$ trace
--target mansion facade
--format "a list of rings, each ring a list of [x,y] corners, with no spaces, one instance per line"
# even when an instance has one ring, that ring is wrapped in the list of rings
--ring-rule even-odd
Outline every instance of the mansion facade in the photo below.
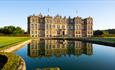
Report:
[[[94,18],[90,17],[83,19],[82,18],[78,16],[73,18],[70,17],[68,18],[57,15],[54,17],[47,15],[49,16],[42,16],[42,14],[38,15],[37,17],[37,15],[33,15],[28,17],[27,19],[28,21],[28,32],[30,35],[30,37],[36,37],[34,38],[39,37],[79,37],[77,38],[84,37],[92,37],[93,35],[93,19]]]

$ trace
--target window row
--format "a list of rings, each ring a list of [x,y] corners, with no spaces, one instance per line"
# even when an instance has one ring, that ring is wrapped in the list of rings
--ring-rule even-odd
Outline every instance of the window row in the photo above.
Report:
[[[76,34],[82,34],[82,32],[80,31],[76,31]]]
[[[92,31],[88,31],[87,34],[93,34],[93,32]]]
[[[31,34],[38,34],[42,31],[31,31]]]
[[[63,21],[59,19],[58,20],[54,20],[55,23],[67,23],[67,20],[63,20]],[[46,23],[52,23],[52,19],[46,19]]]
[[[42,29],[46,26],[43,24],[31,24],[30,28],[33,29]]]
[[[64,25],[52,25],[46,24],[46,28],[50,29],[51,28],[61,29],[65,29],[67,27]]]
[[[48,45],[47,44],[46,49],[52,49],[63,48],[68,48],[64,45],[62,46],[58,44],[54,44],[56,45]]]
[[[38,19],[36,18],[31,18],[31,22],[38,22]]]

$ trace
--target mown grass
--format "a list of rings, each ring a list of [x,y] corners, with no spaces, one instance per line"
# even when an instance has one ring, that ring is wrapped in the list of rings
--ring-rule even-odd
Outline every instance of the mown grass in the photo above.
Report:
[[[0,39],[0,50],[4,48],[8,48],[9,47],[17,44],[24,41],[29,40],[29,37],[6,37],[8,36],[4,37],[6,36],[1,36]]]
[[[108,42],[115,43],[115,38],[108,38],[110,37],[106,38],[102,38],[98,37],[100,38],[96,37],[98,38],[92,38],[92,40],[103,41]]]

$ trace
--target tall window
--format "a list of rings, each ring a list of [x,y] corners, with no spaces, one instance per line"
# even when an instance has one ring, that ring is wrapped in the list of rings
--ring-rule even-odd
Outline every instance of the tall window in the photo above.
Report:
[[[72,30],[73,28],[73,26],[69,26],[71,27]]]
[[[31,31],[32,34],[35,34],[33,33],[35,32]]]
[[[55,25],[53,25],[53,28],[55,28]]]
[[[31,27],[33,27],[33,24],[31,24]]]
[[[35,28],[37,29],[37,24],[35,24]]]
[[[35,21],[33,17],[32,22],[34,22]]]
[[[62,25],[62,29],[65,29],[65,27],[66,26]]]
[[[75,26],[77,27],[77,30],[79,30],[79,26]]]
[[[52,23],[52,20],[50,18],[50,23]]]
[[[37,34],[37,30],[35,33]]]
[[[46,28],[48,29],[48,24],[46,24]]]
[[[31,25],[31,29],[34,29],[34,25],[32,23]]]
[[[92,31],[92,26],[90,28]]]
[[[79,20],[76,20],[77,25],[79,22]]]
[[[38,28],[39,30],[40,26],[38,23]]]
[[[60,29],[60,26],[58,24],[57,29]]]
[[[60,20],[58,18],[57,23],[60,23]]]
[[[46,22],[49,23],[49,19],[47,19]]]

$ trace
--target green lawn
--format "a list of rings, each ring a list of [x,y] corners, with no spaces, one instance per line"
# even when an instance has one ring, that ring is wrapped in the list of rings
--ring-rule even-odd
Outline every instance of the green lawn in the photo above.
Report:
[[[103,41],[115,43],[115,38],[111,38],[107,37],[109,38],[94,38],[91,40]]]
[[[0,37],[0,49],[12,46],[13,45],[20,43],[18,42],[22,42],[30,39],[28,38],[30,37],[7,37],[3,36],[5,37]]]

